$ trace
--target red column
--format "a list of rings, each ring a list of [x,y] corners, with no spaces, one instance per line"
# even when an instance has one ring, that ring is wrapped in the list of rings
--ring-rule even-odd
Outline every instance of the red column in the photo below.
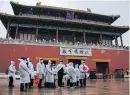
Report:
[[[111,47],[113,44],[112,39],[111,41]]]
[[[100,33],[100,43],[101,45],[103,41],[102,40],[102,33]]]
[[[120,35],[121,46],[123,47],[123,44],[122,35]]]
[[[63,43],[64,41],[64,35],[63,37]]]
[[[116,35],[115,36],[115,45],[118,46],[118,41]]]
[[[58,32],[59,32],[57,28],[56,33],[56,40],[58,43],[59,39],[58,40],[59,36],[58,38],[59,34]]]
[[[38,27],[37,25],[36,32],[36,37],[35,35],[36,38],[36,42],[38,39]]]
[[[27,41],[29,37],[28,36],[28,32],[27,35]]]
[[[16,40],[18,37],[18,24],[16,27],[15,38]]]
[[[10,23],[8,21],[7,31],[6,38],[9,38],[10,36]]]
[[[73,12],[72,15],[73,16],[72,19],[74,19],[75,15],[74,17],[75,12]]]
[[[83,38],[85,44],[86,42],[86,38],[84,30],[83,32]]]

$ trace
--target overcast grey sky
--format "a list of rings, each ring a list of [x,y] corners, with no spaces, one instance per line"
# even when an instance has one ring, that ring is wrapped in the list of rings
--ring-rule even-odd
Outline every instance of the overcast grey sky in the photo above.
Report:
[[[41,0],[42,1],[42,5],[54,6],[61,7],[76,9],[87,10],[85,9],[90,8],[93,13],[97,13],[107,15],[120,15],[120,18],[113,23],[112,25],[125,26],[129,26],[129,6],[130,2],[126,0],[126,1],[98,1],[94,0],[96,1],[78,0]],[[9,2],[9,0],[0,0],[0,12],[8,13],[9,14],[13,14],[13,11]],[[14,1],[21,3],[19,4],[30,5],[34,5],[37,3],[35,2],[40,0],[13,0]],[[129,45],[129,38],[130,34],[130,30],[128,31],[124,34],[123,35],[123,41],[124,45]],[[0,23],[0,37],[1,37],[5,38],[6,34],[6,30],[1,22]],[[119,41],[119,45],[120,43],[120,39],[118,39]]]

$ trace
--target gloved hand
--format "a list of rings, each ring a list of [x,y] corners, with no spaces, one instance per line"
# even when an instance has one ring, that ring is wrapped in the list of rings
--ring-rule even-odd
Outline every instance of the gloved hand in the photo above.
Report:
[[[65,73],[62,75],[66,75],[66,73]]]

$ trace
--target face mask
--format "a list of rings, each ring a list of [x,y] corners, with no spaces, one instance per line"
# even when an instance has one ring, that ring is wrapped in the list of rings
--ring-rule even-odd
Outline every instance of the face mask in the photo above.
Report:
[[[51,65],[52,65],[50,61],[48,64]]]
[[[78,68],[78,65],[74,66],[77,68]]]
[[[40,60],[40,63],[43,63],[43,60]]]
[[[63,64],[63,62],[60,62],[60,64]]]

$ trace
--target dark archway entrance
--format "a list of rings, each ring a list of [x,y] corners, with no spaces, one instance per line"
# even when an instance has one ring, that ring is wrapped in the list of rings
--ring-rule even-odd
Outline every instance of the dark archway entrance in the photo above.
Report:
[[[97,73],[101,73],[105,74],[109,73],[109,67],[108,62],[96,62],[96,69]]]

